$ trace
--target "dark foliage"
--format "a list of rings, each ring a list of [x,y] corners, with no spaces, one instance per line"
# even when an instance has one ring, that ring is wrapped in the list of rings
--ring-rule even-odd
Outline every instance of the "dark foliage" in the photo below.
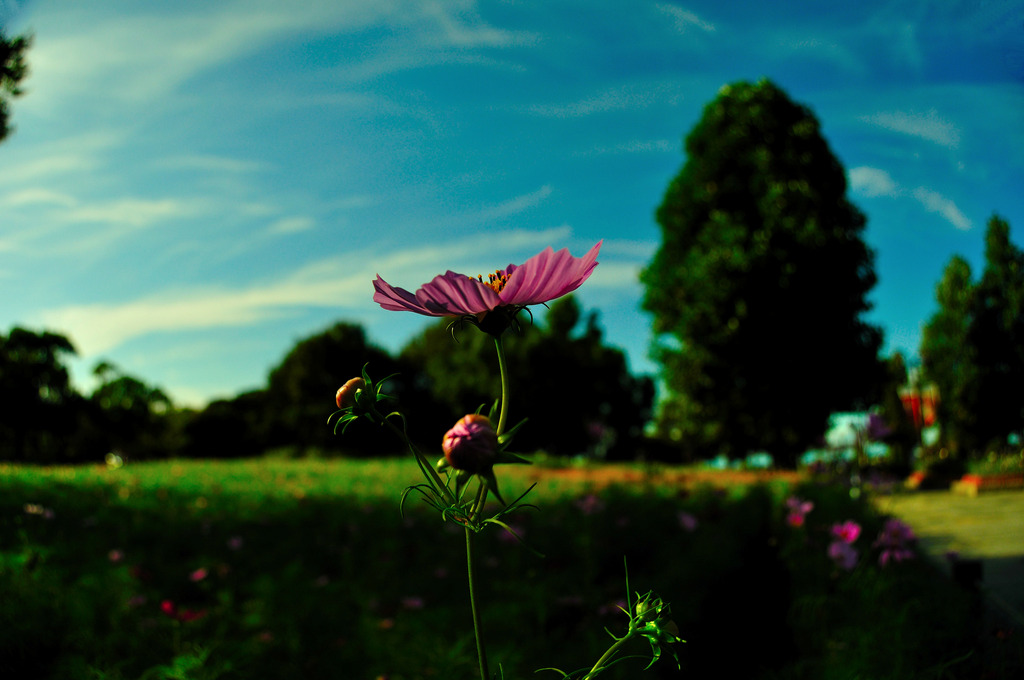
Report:
[[[654,314],[654,329],[662,341],[656,349],[670,393],[659,418],[662,432],[697,454],[741,456],[752,450],[769,450],[781,464],[794,464],[796,455],[824,431],[829,412],[864,405],[883,377],[877,356],[881,333],[860,318],[870,307],[866,296],[876,282],[872,254],[861,238],[866,219],[847,199],[845,173],[821,134],[818,120],[769,81],[740,83],[724,88],[686,139],[687,162],[670,184],[657,214],[664,242],[641,277],[645,287],[644,307]]]
[[[516,437],[515,446],[520,451],[544,450],[557,455],[591,454],[611,458],[633,457],[644,426],[649,417],[653,396],[653,383],[648,377],[635,377],[629,372],[624,352],[604,344],[596,313],[590,313],[581,327],[581,311],[574,297],[570,296],[552,303],[543,326],[524,319],[518,332],[508,331],[503,339],[509,370],[510,424],[528,416],[529,422]],[[418,387],[432,395],[430,401],[442,408],[434,414],[433,435],[437,443],[456,419],[484,405],[486,411],[500,394],[500,380],[494,340],[471,326],[450,330],[450,320],[443,320],[425,330],[402,350],[401,357],[417,375]]]
[[[1024,432],[1024,398],[1019,386],[1024,383],[1024,253],[1009,240],[1009,223],[993,215],[986,230],[985,265],[980,281],[973,284],[969,264],[959,255],[951,259],[936,289],[938,309],[925,327],[920,350],[926,376],[938,386],[941,400],[938,409],[944,444],[967,457],[1002,448],[1010,434]]]

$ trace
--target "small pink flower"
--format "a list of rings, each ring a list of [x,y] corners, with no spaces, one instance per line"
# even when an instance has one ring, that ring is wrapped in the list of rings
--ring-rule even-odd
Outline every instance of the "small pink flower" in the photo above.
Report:
[[[699,523],[697,519],[692,513],[681,511],[677,514],[677,518],[682,529],[683,529],[687,532],[691,533],[697,529]]]
[[[836,540],[831,543],[828,548],[828,556],[841,568],[845,570],[851,570],[856,565],[858,558],[858,551],[844,540]]]
[[[206,610],[179,609],[172,600],[166,599],[161,602],[160,608],[163,614],[172,619],[182,622],[191,622],[202,618],[206,616],[207,612]]]
[[[814,507],[813,501],[805,501],[795,496],[786,499],[786,505],[789,510],[787,517],[787,523],[793,527],[800,527],[804,525],[806,515],[812,511]]]
[[[124,552],[118,549],[113,549],[108,552],[108,558],[110,562],[115,564],[121,562],[124,557]]]
[[[575,504],[585,516],[589,516],[597,513],[603,510],[605,504],[600,498],[593,494],[587,494],[587,495],[577,500]]]
[[[244,541],[242,537],[238,536],[231,536],[227,541],[227,546],[229,549],[237,551],[243,547]]]
[[[852,520],[839,524],[834,524],[832,528],[832,533],[835,537],[848,544],[855,543],[861,532],[861,526]]]
[[[914,553],[910,546],[916,538],[911,528],[896,518],[891,518],[886,521],[873,546],[881,548],[879,563],[883,568],[888,565],[890,561],[900,562],[914,558]]]
[[[413,610],[417,610],[422,609],[425,605],[424,600],[418,596],[408,596],[401,599],[401,606],[406,609]]]
[[[464,470],[471,473],[485,472],[491,468],[497,455],[498,437],[488,417],[478,414],[471,414],[463,417],[444,436],[442,446],[446,460],[455,470]]]
[[[204,580],[208,575],[208,570],[205,568],[199,568],[190,573],[189,578],[192,582],[198,582]]]

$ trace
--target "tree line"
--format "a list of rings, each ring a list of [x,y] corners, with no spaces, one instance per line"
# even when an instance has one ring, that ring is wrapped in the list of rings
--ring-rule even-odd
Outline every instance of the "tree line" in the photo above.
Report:
[[[201,409],[176,408],[163,391],[100,361],[93,372],[99,383],[89,395],[80,394],[71,384],[66,362],[75,352],[72,342],[61,334],[16,328],[0,338],[0,390],[7,404],[0,412],[0,459],[51,463],[101,461],[109,453],[134,460],[170,457],[248,457],[274,453],[282,455],[385,455],[402,452],[380,429],[362,422],[338,438],[327,424],[336,388],[367,365],[375,378],[396,374],[386,385],[406,415],[412,436],[429,448],[437,448],[445,431],[468,410],[490,405],[499,389],[488,376],[495,374],[493,348],[485,335],[473,327],[452,331],[442,319],[411,339],[396,356],[368,341],[362,326],[344,321],[298,342],[269,373],[265,387],[213,402]],[[633,457],[644,450],[643,429],[651,413],[655,387],[650,377],[631,375],[623,351],[606,345],[594,311],[584,319],[576,298],[569,296],[553,303],[543,323],[526,324],[505,344],[508,361],[515,367],[511,385],[513,417],[530,419],[517,441],[524,451],[543,450],[553,455],[587,454],[608,459]]]
[[[827,144],[815,115],[767,79],[724,86],[685,139],[686,160],[655,211],[663,242],[641,275],[644,309],[651,314],[663,393],[654,407],[654,381],[630,374],[622,351],[605,345],[594,311],[584,315],[572,297],[553,303],[543,324],[525,325],[522,335],[508,344],[514,410],[528,403],[530,424],[516,440],[526,450],[544,448],[555,454],[591,453],[611,458],[660,457],[681,461],[768,451],[781,466],[794,466],[800,454],[820,441],[831,412],[879,408],[898,460],[906,466],[920,442],[897,395],[908,376],[902,356],[880,357],[882,330],[864,320],[875,283],[874,253],[862,240],[867,218],[847,198],[846,172]],[[487,406],[498,392],[491,345],[473,328],[457,333],[461,348],[453,352],[446,320],[421,332],[395,356],[369,342],[360,326],[343,322],[298,343],[270,373],[265,388],[214,402],[199,411],[175,408],[161,391],[104,363],[95,369],[100,386],[87,397],[72,390],[63,361],[75,351],[68,337],[16,328],[0,340],[0,388],[9,404],[0,414],[0,458],[47,461],[90,460],[108,448],[140,456],[191,455],[215,457],[336,450],[339,444],[324,424],[326,405],[337,386],[369,363],[375,376],[399,373],[390,386],[401,402],[417,408],[407,414],[414,437],[433,443],[470,406]],[[1024,429],[1024,255],[1010,242],[1008,222],[994,216],[987,229],[985,270],[976,284],[965,259],[954,256],[937,287],[938,310],[925,329],[920,351],[925,377],[938,385],[942,445],[964,456],[976,455]],[[0,140],[8,133],[9,100],[20,94],[29,39],[0,37]],[[381,453],[375,433],[355,428],[343,443],[350,454]]]

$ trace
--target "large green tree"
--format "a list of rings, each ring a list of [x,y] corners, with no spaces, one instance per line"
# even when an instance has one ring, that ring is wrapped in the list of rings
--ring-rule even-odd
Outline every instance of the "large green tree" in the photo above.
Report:
[[[0,333],[0,389],[4,406],[0,411],[0,459],[40,462],[67,461],[75,455],[71,445],[78,427],[81,413],[81,399],[71,386],[65,359],[75,354],[74,347],[65,336],[45,331],[39,333],[15,326],[6,337]]]
[[[1010,241],[1008,221],[994,215],[988,222],[985,240],[985,267],[974,291],[974,317],[969,333],[969,341],[975,352],[976,388],[975,438],[981,447],[1005,445],[1007,434],[1024,432],[1024,298],[1024,253]]]
[[[936,289],[937,310],[924,327],[920,349],[923,371],[926,378],[938,387],[940,398],[936,415],[941,427],[942,444],[956,451],[963,447],[970,449],[977,445],[973,438],[975,427],[977,373],[974,348],[970,342],[969,336],[974,317],[974,290],[970,265],[963,257],[956,255],[950,260]]]
[[[965,456],[974,456],[1005,445],[1008,435],[1024,433],[1024,327],[1024,252],[1010,241],[1010,227],[1005,219],[995,215],[988,222],[985,238],[985,264],[980,280],[973,284],[969,264],[960,255],[951,259],[936,290],[938,309],[925,327],[920,350],[925,376],[938,386],[940,399],[938,413],[944,444]]]
[[[662,231],[662,245],[640,277],[645,287],[644,308],[654,315],[655,355],[664,366],[663,379],[669,391],[658,421],[663,432],[697,455],[741,456],[752,450],[769,450],[780,464],[793,464],[798,454],[824,431],[830,411],[853,407],[870,396],[883,377],[877,355],[882,333],[861,318],[870,307],[867,296],[876,281],[872,252],[861,239],[866,219],[846,197],[846,173],[822,136],[817,118],[768,80],[754,84],[742,82],[723,88],[686,139],[686,162],[669,186],[656,215]]]

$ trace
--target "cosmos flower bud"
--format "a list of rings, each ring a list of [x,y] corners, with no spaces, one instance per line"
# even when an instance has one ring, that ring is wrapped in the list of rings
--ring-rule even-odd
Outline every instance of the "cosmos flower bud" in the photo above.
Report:
[[[455,469],[475,473],[485,471],[492,466],[497,454],[498,444],[498,437],[488,418],[478,414],[471,414],[462,418],[444,436],[442,446],[446,461]]]
[[[365,381],[360,376],[349,380],[336,392],[336,403],[339,409],[351,407],[356,404],[356,395],[357,391],[365,387]]]

